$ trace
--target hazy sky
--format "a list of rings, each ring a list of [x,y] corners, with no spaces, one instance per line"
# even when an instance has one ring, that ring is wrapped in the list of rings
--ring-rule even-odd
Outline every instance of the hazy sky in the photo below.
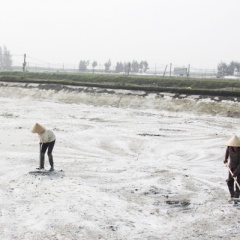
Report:
[[[197,68],[216,68],[220,61],[229,63],[231,60],[240,61],[240,0],[0,0],[1,11],[0,18],[0,46],[6,45],[13,56],[27,53],[27,61],[37,63],[36,59],[55,64],[75,65],[77,67],[80,60],[96,61],[103,64],[110,59],[114,63],[118,61],[147,60],[151,67],[160,67],[170,63],[181,66],[190,64]]]

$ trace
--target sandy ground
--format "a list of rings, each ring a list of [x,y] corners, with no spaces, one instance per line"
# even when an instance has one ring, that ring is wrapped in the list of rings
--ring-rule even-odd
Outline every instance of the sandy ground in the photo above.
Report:
[[[0,239],[39,239],[70,240],[84,239],[146,239],[150,240],[165,239],[239,239],[240,227],[239,208],[228,202],[228,193],[225,181],[227,177],[227,169],[222,162],[225,154],[224,142],[234,133],[239,134],[239,119],[226,117],[224,111],[234,111],[239,107],[238,103],[213,103],[181,100],[177,102],[168,96],[159,99],[153,96],[135,96],[131,98],[123,93],[119,96],[99,93],[95,94],[86,92],[72,93],[64,91],[41,90],[37,88],[25,89],[18,87],[0,86],[0,124],[1,128],[0,143]],[[55,132],[57,139],[54,154],[56,174],[40,176],[29,175],[29,171],[35,170],[39,163],[39,152],[38,137],[29,130],[37,121]],[[49,169],[47,157],[44,166]],[[208,113],[209,109],[215,109],[212,114]]]

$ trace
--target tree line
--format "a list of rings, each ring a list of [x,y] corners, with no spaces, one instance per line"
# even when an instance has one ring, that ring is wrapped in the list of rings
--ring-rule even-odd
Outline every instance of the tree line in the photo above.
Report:
[[[12,66],[12,56],[6,46],[3,46],[3,49],[0,45],[0,70],[11,70]]]
[[[112,66],[112,63],[110,59],[104,63],[103,66],[104,67],[103,71],[105,72],[126,73],[124,74],[135,73],[146,73],[149,68],[149,65],[147,61],[138,61],[134,60],[131,62],[117,62],[115,66]],[[240,62],[235,61],[231,61],[228,65],[226,62],[220,62],[217,67],[219,77],[220,76],[230,76],[234,75],[235,72],[240,73]],[[2,48],[0,45],[0,70],[11,70],[13,61],[12,60],[12,56],[9,49],[4,45]],[[90,64],[89,60],[81,60],[78,67],[80,72],[89,71],[89,70],[93,72],[94,73],[97,66],[98,66],[98,62],[94,61]],[[24,71],[26,66],[26,62],[25,60],[26,56],[24,56],[23,71]]]
[[[115,67],[111,70],[112,63],[110,59],[108,61],[104,63],[104,71],[107,72],[123,73],[128,74],[131,72],[136,73],[144,73],[149,69],[149,65],[147,61],[143,61],[137,62],[139,61],[134,60],[131,62],[117,62]],[[79,71],[81,71],[83,72],[88,70],[88,65],[89,67],[90,62],[85,60],[80,60],[79,65]],[[94,74],[95,69],[98,65],[97,61],[93,61],[91,64],[91,68]]]
[[[238,72],[239,74],[240,70],[240,62],[232,61],[228,64],[224,62],[219,63],[217,69],[218,67],[218,74],[222,76],[233,76],[234,74],[234,72]]]

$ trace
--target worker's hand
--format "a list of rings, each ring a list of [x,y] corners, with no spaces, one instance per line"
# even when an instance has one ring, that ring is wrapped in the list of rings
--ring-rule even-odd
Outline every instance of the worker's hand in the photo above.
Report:
[[[226,158],[223,162],[225,165],[227,162]]]

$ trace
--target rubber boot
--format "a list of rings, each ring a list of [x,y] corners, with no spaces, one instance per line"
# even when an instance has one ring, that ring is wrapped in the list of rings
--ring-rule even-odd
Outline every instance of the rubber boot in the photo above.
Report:
[[[233,197],[238,198],[239,198],[240,192],[240,191],[237,185],[236,187],[235,196]]]
[[[44,157],[45,159],[44,153],[41,153],[40,158],[40,169],[44,169]]]
[[[235,196],[234,187],[234,181],[231,177],[230,179],[230,175],[229,177],[226,181],[229,191],[231,199],[232,198],[236,197]]]
[[[54,167],[53,158],[52,154],[48,154],[49,162],[49,163],[51,167],[49,171],[54,171]]]
[[[232,198],[236,197],[235,196],[234,187],[230,186],[228,186],[231,199]]]

